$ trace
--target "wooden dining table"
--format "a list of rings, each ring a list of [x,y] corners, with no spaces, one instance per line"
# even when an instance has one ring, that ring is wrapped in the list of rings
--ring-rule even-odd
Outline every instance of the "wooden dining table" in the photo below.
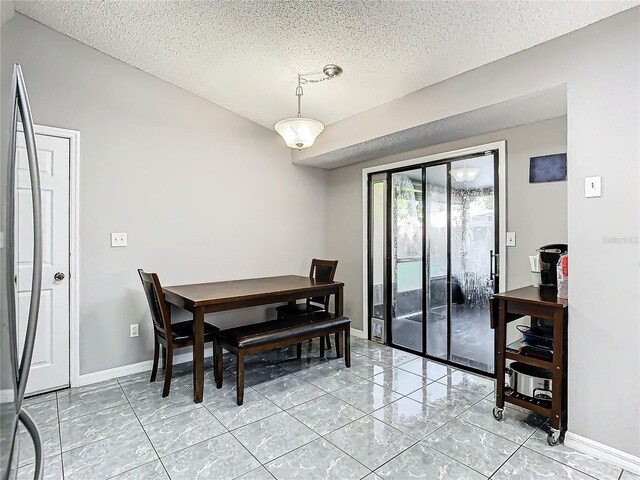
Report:
[[[193,347],[193,371],[194,401],[198,403],[202,402],[204,381],[204,316],[207,314],[264,305],[287,302],[314,297],[334,295],[336,315],[343,315],[343,283],[335,281],[323,281],[303,276],[288,275],[282,276],[171,286],[163,288],[166,302],[193,313],[194,342]]]

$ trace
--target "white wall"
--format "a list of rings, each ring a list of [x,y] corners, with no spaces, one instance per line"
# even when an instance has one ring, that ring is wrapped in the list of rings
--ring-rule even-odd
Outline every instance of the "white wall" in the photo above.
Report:
[[[566,116],[554,119],[463,139],[329,171],[327,214],[341,234],[329,237],[327,247],[329,256],[340,260],[339,268],[340,277],[345,283],[345,313],[351,317],[354,328],[361,329],[363,324],[362,300],[362,253],[363,245],[362,220],[362,168],[405,160],[503,140],[507,140],[507,230],[517,232],[517,246],[506,248],[507,288],[517,288],[530,284],[528,256],[543,244],[567,242],[567,182],[529,184],[528,177],[530,156],[566,152]]]
[[[640,315],[640,250],[638,246],[640,223],[639,167],[640,163],[640,6],[593,25],[424,89],[402,98],[329,126],[312,150],[294,158],[321,154],[401,130],[525,95],[561,84],[567,84],[568,232],[570,255],[569,357],[569,427],[572,432],[640,457]],[[603,181],[603,198],[589,199],[584,197],[584,177],[601,174]],[[334,178],[335,188],[346,188],[343,180]],[[342,222],[333,222],[334,227],[349,226]],[[347,268],[358,269],[355,262]]]
[[[87,373],[150,359],[153,345],[150,318],[136,269],[140,267],[157,272],[165,285],[292,273],[307,274],[310,258],[324,255],[325,172],[291,166],[289,150],[274,132],[77,42],[17,13],[2,29],[2,84],[8,84],[12,61],[21,61],[36,123],[79,130],[81,134],[80,279],[80,372]],[[110,248],[109,232],[128,232],[128,248]],[[129,339],[129,323],[141,323],[141,337]],[[262,309],[238,313],[241,319],[263,318]]]

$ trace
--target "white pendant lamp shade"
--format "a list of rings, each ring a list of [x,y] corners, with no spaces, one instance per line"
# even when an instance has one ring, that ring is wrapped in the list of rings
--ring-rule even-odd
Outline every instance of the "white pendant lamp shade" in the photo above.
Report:
[[[324,125],[320,122],[313,119],[301,117],[292,117],[280,121],[275,124],[274,128],[278,134],[282,136],[287,146],[291,148],[300,149],[306,148],[312,146],[316,138],[324,129]]]
[[[480,172],[481,170],[480,168],[470,167],[463,167],[459,168],[454,168],[449,171],[450,175],[458,182],[464,183],[465,182],[473,181]]]

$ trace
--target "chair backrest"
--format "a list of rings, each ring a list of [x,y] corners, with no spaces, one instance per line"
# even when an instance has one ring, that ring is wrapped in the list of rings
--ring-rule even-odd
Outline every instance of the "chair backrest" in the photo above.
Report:
[[[338,261],[336,260],[321,260],[316,258],[312,259],[309,277],[316,280],[327,281],[333,281],[336,273]],[[321,304],[328,310],[329,296],[324,296],[322,297],[313,297],[307,300],[312,303]]]
[[[138,271],[149,306],[154,328],[154,332],[159,333],[164,336],[167,341],[171,341],[171,324],[169,307],[164,298],[163,290],[158,277],[156,273],[148,273],[139,268]]]

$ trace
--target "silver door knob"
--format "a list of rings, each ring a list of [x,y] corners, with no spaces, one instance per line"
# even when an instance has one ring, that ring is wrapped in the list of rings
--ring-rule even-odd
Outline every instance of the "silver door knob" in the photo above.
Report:
[[[61,272],[57,272],[54,276],[54,280],[56,281],[60,281],[64,280],[65,276],[65,274]]]

